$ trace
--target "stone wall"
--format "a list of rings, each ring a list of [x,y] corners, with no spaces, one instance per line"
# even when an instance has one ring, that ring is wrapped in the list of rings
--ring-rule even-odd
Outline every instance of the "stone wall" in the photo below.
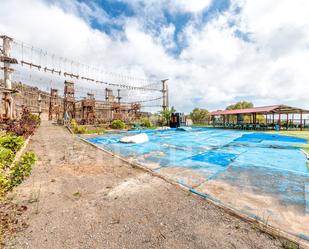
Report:
[[[12,87],[17,91],[12,94],[14,101],[14,114],[16,118],[19,118],[21,115],[23,107],[26,107],[30,109],[31,113],[37,114],[41,113],[41,120],[48,120],[49,115],[50,101],[50,92],[40,90],[39,88],[30,86],[26,84],[18,83],[13,83]],[[141,112],[138,112],[138,116],[132,109],[131,104],[121,103],[119,104],[114,96],[110,93],[107,100],[94,100],[94,109],[95,123],[107,123],[115,119],[121,119],[127,122],[133,121],[137,117],[141,116]],[[75,118],[77,122],[82,122],[85,118],[85,110],[83,115],[83,101],[81,100],[75,102]],[[57,101],[57,108],[59,115],[60,119],[62,119],[64,106],[63,101],[63,97],[58,96]],[[2,115],[4,111],[3,108],[3,101],[1,97],[0,106],[0,111]],[[0,79],[0,88],[3,87],[2,82]],[[60,96],[63,89],[59,89]],[[53,120],[56,121],[55,119],[56,115],[53,115]]]

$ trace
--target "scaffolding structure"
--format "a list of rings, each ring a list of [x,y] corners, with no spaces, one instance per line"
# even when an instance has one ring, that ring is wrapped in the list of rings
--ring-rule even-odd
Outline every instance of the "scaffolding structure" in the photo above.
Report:
[[[74,96],[75,92],[74,87],[74,83],[70,81],[65,81],[64,84],[64,110],[63,114],[65,119],[69,118],[70,119],[76,118],[75,117],[75,98]]]
[[[54,119],[54,117],[57,121],[60,117],[61,107],[58,94],[58,89],[54,89],[52,88],[50,92],[50,96],[49,113],[48,118],[50,121]]]
[[[95,105],[96,101],[94,96],[95,95],[91,93],[87,93],[87,99],[86,97],[83,101],[82,99],[82,122],[86,124],[94,124],[95,122]]]
[[[0,91],[3,97],[0,103],[0,120],[10,120],[19,118],[23,107],[29,108],[32,113],[39,114],[42,119],[55,120],[60,121],[64,119],[69,120],[73,118],[82,122],[89,124],[104,122],[109,122],[115,119],[121,119],[128,122],[141,116],[142,108],[159,107],[168,108],[168,93],[167,80],[157,81],[146,79],[141,79],[128,75],[106,72],[83,63],[71,61],[69,58],[65,58],[50,53],[40,48],[35,47],[16,40],[3,34],[0,38],[3,42],[3,45],[0,44],[0,62],[5,63],[2,68],[4,77],[0,81]],[[65,81],[63,95],[55,84]],[[99,85],[106,85],[105,92],[105,100],[96,96],[103,95]],[[88,84],[89,89],[86,91],[81,91],[80,84]],[[82,100],[78,100],[83,97],[80,93],[93,92],[94,90],[95,94],[88,94],[86,98]],[[13,71],[12,64],[17,64]],[[151,104],[143,104],[147,102],[151,102]]]

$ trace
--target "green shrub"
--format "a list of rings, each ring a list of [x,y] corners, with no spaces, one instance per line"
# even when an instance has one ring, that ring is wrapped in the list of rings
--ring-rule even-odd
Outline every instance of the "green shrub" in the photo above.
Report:
[[[1,137],[0,138],[0,146],[7,149],[11,150],[14,154],[15,153],[23,146],[24,142],[25,141],[23,137],[19,136],[11,135],[6,135]]]
[[[33,166],[36,160],[36,155],[32,152],[26,152],[21,158],[18,162],[16,162],[9,168],[7,170],[3,168],[0,168],[0,199],[4,197],[7,192],[12,190],[15,186],[19,185],[24,179],[30,175]]]
[[[31,119],[36,123],[37,127],[41,124],[41,119],[38,115],[34,114],[30,114],[30,119]]]
[[[141,119],[141,126],[149,128],[153,127],[153,125],[151,121],[150,122],[149,118],[145,117]]]
[[[15,156],[16,152],[19,151],[24,144],[25,140],[22,136],[10,135],[2,135],[0,138],[0,200],[5,196],[6,192],[10,191],[13,187],[18,185],[23,181],[25,177],[29,176],[33,165],[36,160],[34,153],[28,152],[23,155],[18,162],[13,163]]]
[[[112,120],[111,127],[114,129],[124,129],[126,125],[125,124],[123,121],[117,119],[113,121]]]
[[[85,134],[87,130],[86,127],[77,125],[73,127],[73,132],[76,134]]]
[[[37,159],[36,158],[35,154],[32,152],[27,152],[21,157],[20,161],[17,162],[13,165],[9,174],[10,185],[10,189],[20,184],[24,179],[30,175],[32,168]]]
[[[2,147],[0,147],[0,170],[5,168],[7,167],[13,162],[14,158],[14,152],[13,154],[12,150]]]
[[[75,119],[72,119],[70,124],[72,128],[73,126],[73,128],[77,126],[78,126],[78,125]]]
[[[9,180],[8,179],[6,175],[4,175],[1,171],[0,174],[0,199],[5,196],[6,192],[8,192],[10,189],[10,185],[11,185]]]
[[[149,118],[151,122],[154,126],[163,126],[165,123],[165,119],[161,116],[157,114],[152,115],[150,118]]]

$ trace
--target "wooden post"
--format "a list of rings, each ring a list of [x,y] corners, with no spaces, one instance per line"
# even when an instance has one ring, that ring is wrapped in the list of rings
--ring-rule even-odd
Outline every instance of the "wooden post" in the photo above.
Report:
[[[274,126],[274,111],[273,113],[273,117],[272,120],[273,118],[272,123]]]
[[[300,111],[300,129],[301,131],[303,127],[302,122],[303,124],[302,120],[303,122],[302,117],[302,111]]]
[[[118,89],[117,92],[118,93],[117,96],[118,103],[120,104],[121,99],[120,94],[120,89]]]
[[[0,38],[4,40],[3,41],[2,51],[0,54],[0,60],[5,64],[2,68],[4,73],[4,82],[5,88],[3,92],[4,98],[3,96],[4,104],[4,118],[7,120],[12,120],[14,117],[14,108],[12,93],[13,92],[12,87],[12,76],[13,68],[10,68],[11,64],[16,64],[18,63],[16,59],[10,57],[11,55],[11,46],[13,39],[7,36],[3,35],[4,36],[0,36]]]
[[[162,83],[162,95],[163,101],[162,106],[163,110],[166,110],[168,107],[168,88],[167,83],[168,79],[165,79],[161,81]]]
[[[288,131],[289,123],[289,117],[287,112],[287,121],[286,128]]]
[[[60,105],[60,103],[58,103],[58,90],[56,89],[51,88],[50,96],[49,111],[49,115],[48,120],[53,120],[53,114],[55,114],[57,120],[59,119]]]
[[[279,126],[281,122],[281,113],[279,111],[278,124]]]
[[[74,95],[75,91],[74,88],[74,84],[73,82],[65,81],[64,84],[64,105],[63,116],[64,118],[68,118],[67,116],[68,114],[70,119],[76,118],[75,117],[75,99]]]
[[[42,105],[41,107],[42,102],[42,98],[40,93],[39,92],[37,103],[38,101],[38,113],[39,117],[41,117],[42,109]]]

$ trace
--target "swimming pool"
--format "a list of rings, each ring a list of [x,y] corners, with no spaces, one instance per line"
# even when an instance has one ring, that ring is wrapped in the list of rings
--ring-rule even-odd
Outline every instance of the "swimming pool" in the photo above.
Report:
[[[309,235],[309,226],[304,225],[309,223],[309,173],[306,156],[301,150],[300,145],[308,142],[305,139],[266,133],[260,133],[245,131],[227,130],[207,128],[193,128],[192,131],[178,131],[174,129],[161,131],[153,130],[144,131],[149,137],[149,142],[142,144],[123,144],[118,142],[120,138],[129,134],[136,134],[140,132],[138,131],[112,133],[87,139],[88,141],[134,162],[149,168],[178,182],[194,190],[211,196],[221,202],[252,216],[262,219],[267,215],[269,223],[273,223],[283,229],[305,238]]]

